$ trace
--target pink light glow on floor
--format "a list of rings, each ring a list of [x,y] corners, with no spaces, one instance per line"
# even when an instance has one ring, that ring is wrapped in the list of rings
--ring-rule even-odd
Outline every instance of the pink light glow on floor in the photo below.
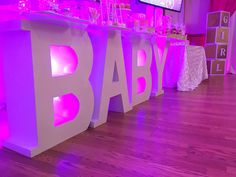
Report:
[[[75,71],[78,65],[78,57],[76,53],[71,47],[67,46],[56,46],[56,45],[50,47],[51,63],[52,75],[53,77],[66,75],[71,74]]]
[[[54,97],[53,101],[54,107],[54,125],[57,126],[64,124],[70,121],[74,120],[79,112],[80,106],[79,100],[77,98],[74,94],[68,94],[58,97]]]

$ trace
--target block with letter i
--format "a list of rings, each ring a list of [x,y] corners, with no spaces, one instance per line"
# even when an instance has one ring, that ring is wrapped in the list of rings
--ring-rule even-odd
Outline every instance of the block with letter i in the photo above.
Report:
[[[230,13],[228,12],[223,11],[220,11],[216,12],[212,12],[208,13],[207,26],[206,46],[205,47],[206,56],[207,60],[208,72],[211,75],[224,75],[225,73],[225,61],[227,57],[228,44],[229,36],[229,25]]]
[[[210,27],[212,28],[208,28],[207,31],[206,43],[228,43],[229,33],[229,28],[225,27]]]

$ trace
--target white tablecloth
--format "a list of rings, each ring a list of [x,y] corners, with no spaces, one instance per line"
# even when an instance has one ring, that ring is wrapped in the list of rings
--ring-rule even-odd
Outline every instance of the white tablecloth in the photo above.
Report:
[[[169,51],[168,54],[163,76],[163,83],[164,87],[172,88],[176,86],[179,91],[190,91],[194,89],[204,80],[208,78],[205,51],[203,47],[199,46],[182,45],[179,45],[175,46],[171,46]]]
[[[177,89],[181,91],[190,91],[194,89],[204,80],[208,78],[208,74],[207,69],[205,52],[204,48],[200,46],[186,46],[185,57],[185,61],[181,70],[180,76],[177,82]]]

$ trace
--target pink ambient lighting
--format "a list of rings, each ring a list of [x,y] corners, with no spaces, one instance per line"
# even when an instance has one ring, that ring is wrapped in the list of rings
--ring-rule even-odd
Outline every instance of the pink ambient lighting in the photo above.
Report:
[[[2,142],[6,139],[7,139],[9,135],[9,131],[7,123],[3,123],[1,124],[0,125],[0,131],[1,129],[0,138],[0,148],[2,146]]]
[[[68,74],[72,74],[76,69],[78,65],[78,58],[76,53],[71,47],[67,46],[56,46],[56,45],[50,47],[51,63],[52,76],[54,77],[68,75]]]
[[[54,126],[58,126],[66,123],[75,119],[79,112],[80,106],[79,100],[77,98],[74,94],[67,94],[59,97],[55,97],[53,98],[54,112]]]
[[[140,94],[144,92],[146,88],[146,82],[145,78],[141,77],[140,76],[137,80],[137,93]]]
[[[141,49],[142,50],[138,50],[137,57],[137,65],[138,67],[143,66],[145,65],[146,61],[146,54],[145,50]]]
[[[1,148],[3,141],[7,139],[9,135],[9,129],[7,119],[7,115],[5,114],[7,114],[5,110],[0,110],[0,148]]]
[[[78,65],[78,58],[76,53],[71,47],[67,46],[57,46],[55,45],[50,47],[51,63],[52,76],[54,77],[68,75],[68,74],[72,74],[76,69]],[[64,124],[75,119],[79,111],[80,106],[79,101],[75,95],[71,94],[67,94],[62,96],[53,98],[54,112],[54,125],[57,126]]]

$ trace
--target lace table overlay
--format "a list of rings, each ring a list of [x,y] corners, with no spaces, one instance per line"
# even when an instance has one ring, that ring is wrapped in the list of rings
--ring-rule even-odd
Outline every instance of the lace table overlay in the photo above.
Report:
[[[204,48],[200,46],[186,46],[185,48],[184,57],[184,61],[180,74],[179,78],[177,82],[177,89],[180,91],[190,91],[194,89],[204,80],[208,78],[208,74],[207,69],[205,52]]]

